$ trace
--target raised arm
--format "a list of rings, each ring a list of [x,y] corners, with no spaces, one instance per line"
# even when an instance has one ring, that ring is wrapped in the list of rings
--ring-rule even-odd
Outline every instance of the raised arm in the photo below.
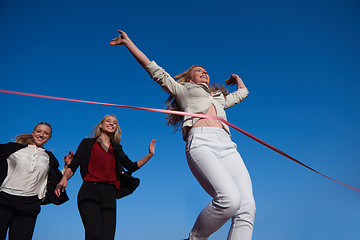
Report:
[[[131,40],[124,31],[120,30],[117,31],[121,34],[116,38],[112,39],[113,40],[109,43],[114,46],[119,45],[123,45],[127,47],[127,48],[130,52],[132,54],[142,67],[144,67],[150,63],[150,61],[145,54],[138,49],[138,48]]]
[[[237,91],[233,92],[226,96],[225,101],[225,109],[229,108],[242,101],[248,96],[249,92],[241,78],[237,75],[235,74],[231,74],[229,79],[225,80],[226,84],[232,86],[236,84],[237,86]]]
[[[149,152],[146,156],[141,159],[137,161],[137,164],[139,168],[146,164],[154,154],[155,152],[155,148],[156,144],[155,143],[155,139],[153,139],[150,143],[149,148]]]
[[[153,80],[159,84],[165,91],[172,95],[176,95],[182,91],[183,86],[176,82],[164,69],[157,65],[154,61],[150,61],[144,53],[142,53],[130,39],[124,31],[118,30],[120,34],[117,38],[112,39],[110,43],[112,45],[125,45],[131,53],[139,63],[147,72]]]
[[[246,89],[248,91],[246,87],[245,86],[245,85],[242,80],[239,76],[235,74],[231,74],[229,79],[225,80],[226,84],[229,85],[233,86],[233,85],[237,84],[237,89]]]

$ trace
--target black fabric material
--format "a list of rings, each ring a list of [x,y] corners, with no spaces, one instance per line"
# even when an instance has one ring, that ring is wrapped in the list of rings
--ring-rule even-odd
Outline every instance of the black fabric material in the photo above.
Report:
[[[31,240],[34,230],[37,217],[40,212],[40,201],[37,196],[26,197],[18,196],[11,195],[4,192],[0,192],[0,240],[5,240],[7,230],[9,230],[9,240]]]
[[[119,144],[115,144],[111,142],[113,149],[116,162],[116,167],[120,177],[120,187],[117,193],[116,198],[118,199],[126,196],[134,192],[140,183],[140,179],[131,176],[132,172],[134,172],[139,169],[136,162],[132,162],[127,156],[122,149],[122,146]],[[77,150],[71,163],[69,167],[74,174],[77,169],[80,165],[80,173],[82,178],[84,179],[88,171],[88,164],[89,166],[91,152],[97,138],[85,138],[79,145]],[[124,168],[128,170],[129,171],[125,171]]]
[[[85,231],[85,240],[113,240],[115,235],[116,225],[116,190],[115,186],[107,183],[99,182],[101,183],[84,181],[79,191],[78,196],[78,207]]]

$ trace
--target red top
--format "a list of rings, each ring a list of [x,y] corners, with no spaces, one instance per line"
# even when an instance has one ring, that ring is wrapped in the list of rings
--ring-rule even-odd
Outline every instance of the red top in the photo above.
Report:
[[[116,164],[113,149],[111,143],[107,152],[103,147],[100,142],[96,141],[91,152],[89,165],[88,167],[88,171],[83,181],[101,182],[105,182],[114,185],[118,190],[120,186],[119,174],[118,176],[116,169]]]

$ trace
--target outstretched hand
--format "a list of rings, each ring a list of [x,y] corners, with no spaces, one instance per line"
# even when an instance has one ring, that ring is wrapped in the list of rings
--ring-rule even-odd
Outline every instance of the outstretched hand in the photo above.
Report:
[[[225,80],[225,82],[227,85],[234,86],[236,83],[238,87],[239,88],[246,88],[245,85],[242,80],[239,76],[235,74],[231,74],[229,79]]]
[[[117,31],[121,34],[116,38],[112,39],[113,40],[109,43],[114,46],[117,45],[124,45],[128,42],[130,42],[130,40],[126,33],[124,31],[120,30]]]
[[[153,139],[150,143],[149,149],[149,153],[152,155],[154,155],[155,151],[156,143],[155,144],[155,139]]]

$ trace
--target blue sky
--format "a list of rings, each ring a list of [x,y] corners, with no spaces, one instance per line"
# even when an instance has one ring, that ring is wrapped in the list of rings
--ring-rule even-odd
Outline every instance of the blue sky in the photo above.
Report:
[[[208,70],[212,83],[223,83],[233,72],[241,76],[251,93],[247,99],[227,112],[229,121],[325,174],[360,189],[358,146],[360,142],[360,96],[360,3],[355,0],[319,0],[193,1],[166,1],[162,0],[146,1],[23,1],[1,0],[0,5],[0,89],[118,104],[157,108],[162,108],[167,96],[136,62],[123,46],[109,46],[111,39],[117,36],[117,29],[123,29],[146,54],[173,75],[179,74],[194,64],[201,64]],[[116,239],[151,240],[183,239],[187,236],[199,212],[211,200],[201,188],[187,167],[181,133],[165,125],[164,114],[102,106],[12,95],[0,93],[2,143],[10,141],[17,134],[31,132],[35,124],[45,120],[53,125],[53,137],[45,147],[55,153],[62,167],[64,154],[70,150],[75,151],[82,138],[87,137],[90,130],[105,114],[116,114],[123,132],[122,146],[130,158],[135,161],[146,155],[150,139],[157,139],[156,156],[134,176],[141,178],[141,184],[134,194],[118,201]],[[249,170],[253,183],[257,212],[253,240],[259,240],[359,240],[360,194],[316,174],[272,151],[232,129],[232,136]],[[82,180],[78,171],[69,182],[68,191],[71,200],[60,206],[43,206],[38,219],[33,239],[83,239],[83,228],[75,201]],[[209,239],[226,240],[229,222]]]

